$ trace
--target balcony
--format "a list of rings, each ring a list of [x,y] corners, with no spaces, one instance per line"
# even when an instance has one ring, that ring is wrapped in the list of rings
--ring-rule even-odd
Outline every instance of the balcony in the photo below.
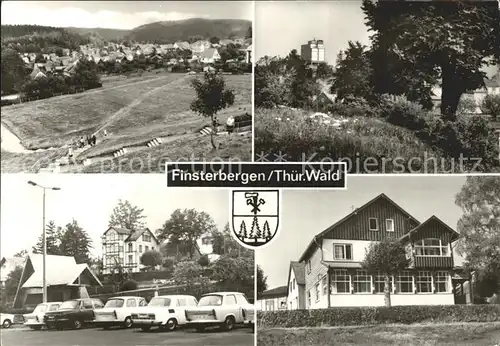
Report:
[[[414,260],[413,262],[415,268],[453,268],[453,258],[450,256],[414,256]]]

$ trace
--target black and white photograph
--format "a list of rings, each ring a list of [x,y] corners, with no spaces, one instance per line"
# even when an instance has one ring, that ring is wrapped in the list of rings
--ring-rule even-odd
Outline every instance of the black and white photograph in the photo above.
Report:
[[[28,175],[2,175],[1,226],[1,342],[3,346],[66,345],[229,345],[254,345],[255,322],[254,291],[255,264],[253,251],[239,245],[230,230],[230,195],[226,189],[185,190],[164,187],[162,175],[101,175],[95,176],[26,174]]]
[[[500,115],[500,18],[498,1],[392,1],[353,0],[349,1],[257,1],[255,17],[255,129],[254,160],[262,162],[294,162],[347,161],[350,173],[462,173],[499,172]]]
[[[2,87],[1,160],[2,173],[25,173],[159,173],[164,171],[164,162],[175,161],[252,161],[252,21],[254,13],[253,1],[199,1],[4,1],[2,5],[1,48]]]
[[[282,232],[274,242],[264,249],[256,249],[257,275],[257,345],[262,346],[301,345],[404,345],[408,346],[427,345],[498,345],[500,338],[499,320],[500,314],[500,176],[358,176],[350,177],[349,189],[334,191],[311,190],[307,191],[289,190],[283,192]]]

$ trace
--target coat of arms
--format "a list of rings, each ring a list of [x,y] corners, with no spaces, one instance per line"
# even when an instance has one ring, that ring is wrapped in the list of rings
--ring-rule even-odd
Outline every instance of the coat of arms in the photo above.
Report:
[[[280,190],[270,190],[250,191],[252,190],[236,191],[232,190],[232,226],[233,234],[240,244],[246,247],[253,248],[261,247],[271,241],[275,236],[279,229],[280,199]]]

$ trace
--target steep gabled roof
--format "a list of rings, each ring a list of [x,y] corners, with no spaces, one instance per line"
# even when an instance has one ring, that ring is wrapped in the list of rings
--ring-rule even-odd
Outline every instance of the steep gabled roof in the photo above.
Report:
[[[281,286],[268,290],[264,291],[262,294],[262,299],[266,299],[282,297],[286,297],[287,295],[287,286]]]
[[[387,202],[391,204],[410,219],[415,221],[419,226],[420,222],[407,212],[403,209],[396,203],[386,195],[382,193],[366,203],[360,207],[356,209],[345,217],[315,236],[309,244],[304,252],[300,257],[299,262],[303,262],[309,255],[313,251],[318,247],[318,244],[323,238],[326,234],[358,214],[359,212],[368,207],[374,203],[382,199],[386,200]]]
[[[404,240],[411,239],[411,236],[416,233],[430,223],[434,221],[441,225],[443,228],[451,234],[451,242],[455,241],[460,237],[459,233],[458,233],[449,226],[434,215],[410,231],[400,238],[400,240]]]
[[[119,234],[131,235],[132,231],[124,228],[114,227],[109,227],[103,234],[103,236],[107,234],[110,230],[113,230]]]
[[[148,228],[144,228],[144,229],[133,231],[130,235],[130,236],[125,239],[125,242],[134,241],[135,241],[142,235],[146,232],[149,232],[154,239],[158,242],[158,240],[154,234]]]
[[[295,261],[291,261],[290,264],[287,283],[288,283],[287,288],[287,297],[289,293],[289,284],[292,271],[293,271],[296,281],[297,285],[305,285],[305,265],[306,264]]]

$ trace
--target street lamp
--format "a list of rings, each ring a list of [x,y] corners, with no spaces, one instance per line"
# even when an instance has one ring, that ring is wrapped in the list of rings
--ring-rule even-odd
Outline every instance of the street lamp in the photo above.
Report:
[[[41,188],[43,191],[43,275],[43,303],[47,303],[47,296],[46,273],[46,257],[47,253],[46,242],[45,217],[45,194],[46,190],[60,190],[60,188],[58,187],[46,187],[38,184],[32,181],[28,181],[28,185],[29,184],[33,186]]]

